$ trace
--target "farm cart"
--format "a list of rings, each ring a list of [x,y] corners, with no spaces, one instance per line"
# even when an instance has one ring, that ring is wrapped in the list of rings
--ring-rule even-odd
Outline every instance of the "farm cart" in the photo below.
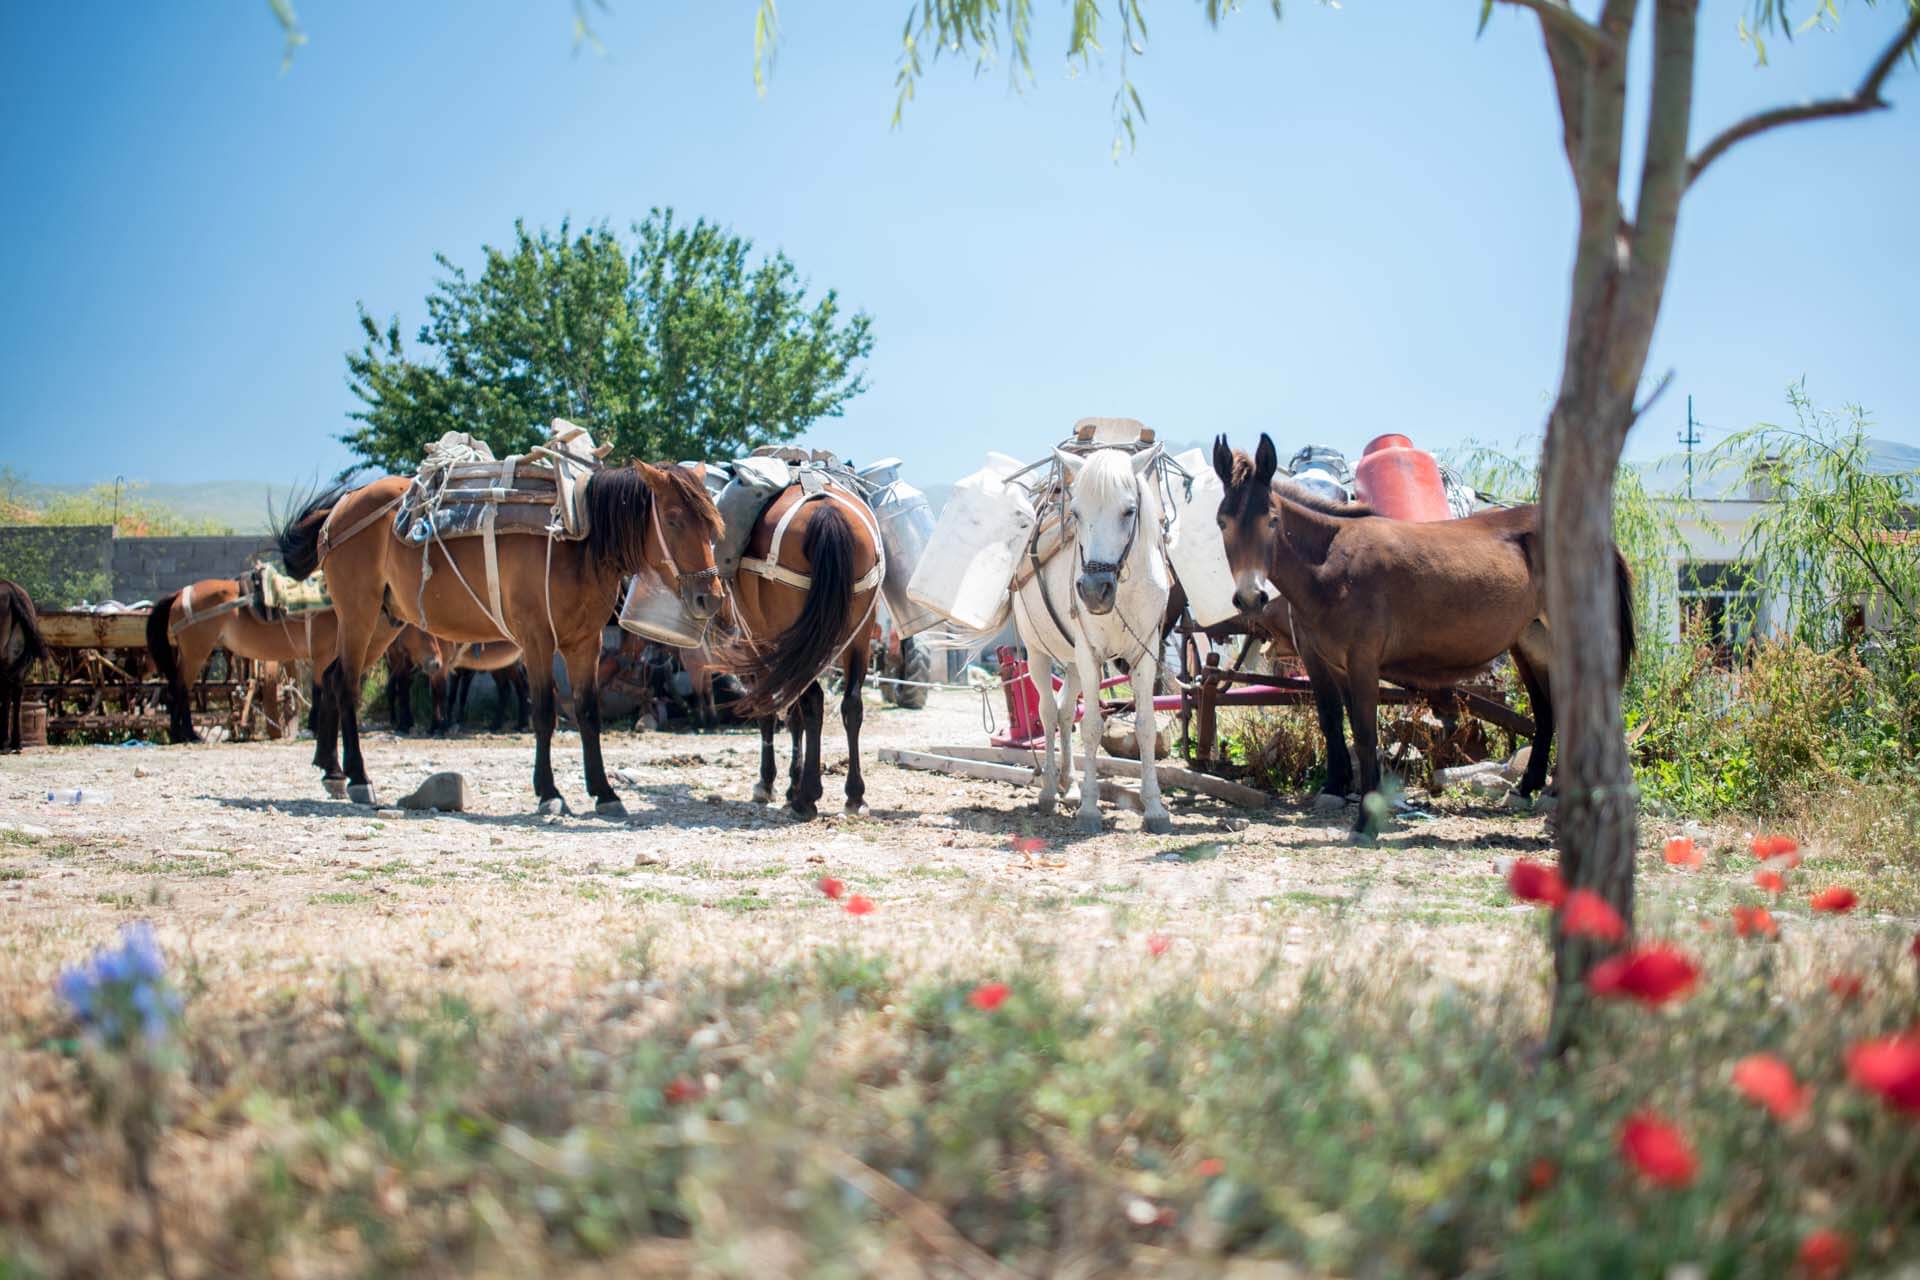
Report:
[[[153,668],[145,635],[147,609],[117,611],[49,610],[39,616],[50,655],[30,672],[26,698],[46,704],[49,741],[65,736],[97,740],[163,737],[168,725],[163,682]],[[304,702],[299,681],[269,663],[240,659],[217,650],[200,680],[189,689],[195,720],[223,728],[230,738],[290,737],[297,733]]]

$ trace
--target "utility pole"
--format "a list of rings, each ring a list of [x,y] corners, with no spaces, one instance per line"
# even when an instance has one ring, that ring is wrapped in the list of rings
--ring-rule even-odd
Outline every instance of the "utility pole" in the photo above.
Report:
[[[1685,433],[1679,437],[1679,442],[1686,448],[1686,489],[1688,501],[1694,500],[1694,447],[1703,442],[1695,430],[1697,425],[1693,412],[1693,402],[1690,394],[1687,399],[1687,424]]]

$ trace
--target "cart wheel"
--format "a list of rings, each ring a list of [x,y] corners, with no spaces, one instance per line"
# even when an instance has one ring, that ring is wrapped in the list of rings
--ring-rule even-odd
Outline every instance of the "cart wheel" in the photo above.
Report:
[[[906,709],[921,709],[926,706],[929,690],[924,686],[932,680],[932,651],[912,638],[904,638],[901,642],[902,669],[899,678],[913,683],[894,686],[897,704]]]

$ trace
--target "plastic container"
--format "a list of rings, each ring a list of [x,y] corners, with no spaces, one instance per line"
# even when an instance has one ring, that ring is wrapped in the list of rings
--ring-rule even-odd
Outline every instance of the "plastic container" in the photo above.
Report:
[[[1385,517],[1416,522],[1444,521],[1453,518],[1438,464],[1430,454],[1415,448],[1405,435],[1389,434],[1378,437],[1368,444],[1355,467],[1355,483],[1360,499]]]
[[[1297,485],[1329,501],[1345,504],[1353,499],[1350,489],[1351,472],[1343,454],[1324,446],[1307,446],[1295,455],[1289,467],[1289,475]]]
[[[1010,610],[1009,586],[1035,519],[1028,493],[1006,481],[1024,465],[1018,460],[999,453],[988,453],[988,466],[960,481],[945,507],[910,579],[907,594],[909,601],[971,631],[999,627]]]
[[[658,575],[649,570],[631,577],[618,619],[620,628],[649,640],[677,647],[693,647],[701,642],[706,626],[687,611],[678,593],[666,585]]]
[[[1191,488],[1179,473],[1170,469],[1168,475],[1173,495],[1173,525],[1167,548],[1173,571],[1184,590],[1196,623],[1207,627],[1233,618],[1239,611],[1233,601],[1235,583],[1216,518],[1225,490],[1205,450],[1196,447],[1172,459],[1192,477]]]
[[[882,590],[895,626],[902,637],[914,635],[939,623],[942,615],[911,600],[908,591],[913,574],[934,534],[937,520],[923,492],[899,478],[900,461],[889,457],[856,473],[874,487],[870,503],[880,530],[887,568]]]
[[[111,791],[89,788],[63,788],[48,792],[46,798],[48,803],[66,805],[83,805],[104,804],[112,802],[113,795]]]

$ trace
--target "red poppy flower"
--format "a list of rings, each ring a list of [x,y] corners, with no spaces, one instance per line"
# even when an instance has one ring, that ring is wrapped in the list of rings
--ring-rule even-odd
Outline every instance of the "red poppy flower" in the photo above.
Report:
[[[1859,1087],[1879,1095],[1886,1104],[1899,1111],[1920,1114],[1920,1034],[1910,1033],[1871,1040],[1854,1045],[1847,1052],[1848,1077]]]
[[[1211,1178],[1221,1175],[1225,1170],[1225,1161],[1216,1157],[1210,1157],[1199,1161],[1194,1168],[1195,1175],[1205,1178]]]
[[[843,909],[848,913],[855,916],[863,916],[875,910],[875,905],[872,901],[863,895],[855,894],[848,899]]]
[[[1920,960],[1920,932],[1917,932],[1909,948],[1910,952],[1916,960]]]
[[[992,1012],[1001,1006],[1011,994],[1011,989],[1006,983],[994,982],[976,987],[968,997],[969,1003],[981,1011]]]
[[[829,876],[823,876],[816,882],[819,889],[827,898],[837,900],[845,894],[845,885],[842,880]]]
[[[1163,934],[1156,933],[1148,935],[1145,945],[1149,953],[1154,956],[1159,956],[1165,954],[1171,946],[1171,938]]]
[[[1849,1239],[1837,1230],[1824,1229],[1811,1233],[1805,1237],[1798,1252],[1799,1264],[1809,1276],[1822,1280],[1839,1275],[1851,1261],[1852,1249]]]
[[[1587,983],[1589,992],[1598,997],[1629,998],[1652,1006],[1684,997],[1692,991],[1699,977],[1699,967],[1681,951],[1663,944],[1653,944],[1607,958],[1589,972]]]
[[[1558,1173],[1557,1165],[1550,1159],[1542,1157],[1535,1160],[1529,1168],[1527,1180],[1529,1189],[1534,1192],[1543,1192],[1550,1188],[1557,1179]]]
[[[1768,909],[1764,907],[1733,906],[1732,913],[1736,935],[1741,937],[1754,936],[1774,937],[1778,935],[1778,928]]]
[[[1757,835],[1750,841],[1750,850],[1757,859],[1764,861],[1776,858],[1787,858],[1789,866],[1799,865],[1798,842],[1793,837],[1782,835]]]
[[[1698,1161],[1691,1147],[1679,1130],[1652,1112],[1642,1111],[1628,1117],[1619,1132],[1620,1155],[1646,1180],[1659,1186],[1679,1188],[1690,1185],[1697,1171]]]
[[[1852,1000],[1860,997],[1864,990],[1864,980],[1856,974],[1839,974],[1829,979],[1828,985],[1831,992],[1842,1000]]]
[[[700,1084],[684,1076],[675,1078],[663,1087],[662,1096],[668,1104],[679,1105],[698,1100],[704,1095],[704,1089]]]
[[[1025,855],[1032,855],[1043,851],[1047,846],[1047,841],[1043,838],[1031,836],[1017,836],[1012,838],[1012,846],[1015,852]]]
[[[1599,895],[1588,889],[1574,889],[1567,897],[1561,911],[1562,931],[1571,936],[1589,937],[1604,941],[1618,941],[1626,935],[1626,925],[1619,913]]]
[[[1557,908],[1566,899],[1567,893],[1565,885],[1557,869],[1521,858],[1515,860],[1509,872],[1508,885],[1511,894],[1519,900]]]
[[[1784,1120],[1792,1119],[1804,1113],[1810,1101],[1811,1089],[1796,1082],[1790,1067],[1778,1057],[1763,1053],[1744,1058],[1735,1065],[1732,1074],[1732,1084],[1751,1100],[1763,1106],[1777,1118]]]
[[[1753,881],[1756,886],[1768,892],[1777,894],[1783,892],[1786,886],[1784,879],[1778,872],[1771,870],[1762,870],[1755,873]]]
[[[1844,913],[1851,911],[1858,904],[1858,896],[1852,889],[1836,885],[1827,888],[1812,896],[1809,901],[1812,909],[1819,912]]]
[[[1665,842],[1664,859],[1670,865],[1691,868],[1697,868],[1704,864],[1704,856],[1691,837],[1674,837]]]

